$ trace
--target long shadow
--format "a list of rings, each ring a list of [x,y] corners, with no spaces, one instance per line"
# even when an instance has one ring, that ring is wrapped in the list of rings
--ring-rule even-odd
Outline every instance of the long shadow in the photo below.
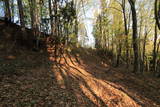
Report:
[[[107,107],[106,103],[98,96],[97,96],[87,84],[84,79],[85,78],[79,77],[81,76],[75,75],[69,76],[70,74],[69,73],[69,69],[67,68],[62,67],[61,65],[57,64],[57,66],[59,70],[60,73],[61,71],[61,76],[63,77],[65,84],[66,88],[70,90],[71,88],[70,84],[67,82],[69,82],[68,79],[71,78],[74,80],[76,79],[77,80],[80,82],[84,83],[83,84],[89,91],[94,97],[98,103],[99,105],[100,103],[100,107]],[[82,94],[83,92],[83,96],[84,96],[88,99],[89,99],[84,93],[79,85],[78,84],[80,83],[77,83],[77,87],[81,92]],[[75,72],[78,72],[82,74],[81,71],[74,67],[70,66],[67,67],[71,68],[70,67],[75,70],[77,71]],[[65,76],[62,72],[63,70],[68,74],[68,77]],[[90,101],[96,106],[99,106],[95,104],[95,101],[94,103],[91,99]],[[75,92],[74,92],[75,94],[77,93]],[[76,81],[71,81],[74,82]]]
[[[65,64],[67,64],[67,66],[75,70],[83,75],[84,75],[82,72],[75,67],[70,65],[69,64],[64,56],[63,57],[65,61]],[[73,61],[71,61],[73,65],[75,65],[76,66]],[[73,60],[71,58],[68,59]]]
[[[73,80],[73,77],[69,77],[70,76],[66,77],[62,72],[62,69],[63,71],[64,69],[69,76],[67,69],[60,66],[57,68],[59,68],[59,72],[60,72],[62,77],[63,77],[66,89],[69,91],[71,91],[72,89],[72,95],[73,93],[75,97],[77,93],[75,90],[77,89],[73,89],[73,91],[72,88],[73,88],[69,82],[73,82],[77,84],[76,88],[78,88],[78,92],[79,90],[81,94],[83,92],[81,91],[79,86],[78,83],[77,83],[74,81],[69,81],[70,78],[72,78]],[[79,77],[74,75],[74,76],[74,80],[76,78],[78,80],[82,79],[80,78]],[[93,103],[91,104],[95,106],[97,105],[95,104],[94,103],[94,102],[90,100],[89,99],[90,103]],[[84,95],[83,96],[84,97],[86,97],[83,99],[88,99],[88,97]],[[78,102],[78,98],[76,98],[77,103]],[[86,102],[86,107],[87,107],[87,103],[89,103],[89,102]],[[82,97],[82,96],[81,96],[81,97]]]
[[[145,107],[145,104],[144,104],[137,99],[131,95],[124,89],[121,87],[119,87],[110,83],[107,81],[105,81],[105,83],[114,88],[118,90],[119,90],[124,93],[128,96],[133,100],[136,101],[137,104],[143,106],[141,107]],[[103,86],[103,84],[99,83],[99,84]],[[110,82],[111,82],[111,81],[110,80]]]
[[[115,84],[121,84],[119,85],[123,86],[128,90],[130,90],[135,93],[138,93],[138,95],[145,97],[155,102],[159,105],[160,105],[160,103],[157,99],[156,101],[156,96],[154,99],[153,96],[150,96],[146,93],[149,93],[151,90],[147,92],[147,90],[145,95],[141,93],[143,92],[139,91],[139,87],[142,87],[140,84],[138,88],[136,88],[132,89],[132,85],[128,86],[130,87],[127,86],[131,83],[129,81],[127,84],[126,85],[126,80],[127,82],[126,78],[127,75],[130,76],[129,74],[126,74],[126,75],[122,73],[118,72],[120,71],[115,71],[115,68],[114,70],[111,66],[111,68],[105,67],[101,64],[97,64],[100,65],[104,68],[106,68],[106,71],[102,70],[104,71],[99,70],[99,71],[104,73],[105,72],[107,76],[107,73],[109,77],[111,74],[113,78],[118,78],[116,77],[118,76],[114,75],[118,73],[122,75],[122,77],[125,77],[125,78],[121,80],[122,79],[113,79],[105,77],[103,77],[103,78],[97,75],[93,72],[92,71],[88,71],[88,69],[91,69],[90,66],[85,66],[85,70],[91,74],[96,78],[98,79],[102,79],[105,80],[106,83],[119,90],[125,93],[132,99],[137,102],[137,104],[141,105],[142,106],[146,106],[145,102],[138,101],[140,100],[138,99],[134,96],[126,91],[122,88],[119,88],[109,83],[110,82],[114,83]],[[86,63],[84,58],[82,56],[81,59],[82,60],[84,61],[84,65],[88,65],[88,63]],[[138,83],[135,83],[134,80],[130,79],[132,80],[129,80],[130,81],[132,81],[131,84],[138,85]],[[156,87],[155,89],[158,91]],[[98,69],[100,68],[95,68]],[[125,80],[125,81],[121,81],[124,80]],[[141,80],[140,78],[139,80]],[[108,69],[110,70],[107,70]],[[115,72],[112,72],[113,71]]]

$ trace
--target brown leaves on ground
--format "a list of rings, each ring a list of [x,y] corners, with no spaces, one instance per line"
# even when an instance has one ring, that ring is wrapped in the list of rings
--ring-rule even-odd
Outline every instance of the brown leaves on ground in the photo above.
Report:
[[[1,51],[0,56],[0,106],[4,106],[11,107],[9,106],[22,107],[32,107],[30,106],[39,107],[45,107],[43,106],[52,107],[114,107],[137,107],[141,106],[150,107],[156,107],[160,106],[160,103],[158,99],[160,94],[159,90],[160,86],[159,80],[142,76],[137,76],[128,72],[120,71],[123,69],[115,69],[106,64],[103,67],[101,59],[96,56],[93,51],[89,50],[85,52],[77,52],[71,55],[70,54],[66,54],[60,58],[59,57],[60,62],[56,64],[48,59],[54,59],[48,57],[45,53],[31,52],[23,50],[17,53],[11,53],[7,54]],[[14,57],[5,58],[13,54]]]

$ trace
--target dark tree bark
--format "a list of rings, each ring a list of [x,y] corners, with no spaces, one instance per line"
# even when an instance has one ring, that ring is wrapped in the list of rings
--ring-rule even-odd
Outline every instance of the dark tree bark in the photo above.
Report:
[[[13,11],[15,11],[14,0],[12,0],[11,3],[11,18],[13,23],[14,21],[14,16],[15,12]]]
[[[122,51],[122,47],[121,40],[119,40],[119,45],[117,50],[118,50],[117,56],[116,67],[118,67],[120,63],[120,60]]]
[[[11,12],[10,7],[9,0],[4,0],[5,2],[5,20],[11,22]]]
[[[157,61],[157,25],[155,23],[155,30],[154,43],[153,56],[153,71],[156,72],[156,67],[157,69],[156,65]]]
[[[31,26],[33,31],[32,32],[34,36],[34,37],[36,40],[36,45],[34,47],[37,51],[39,47],[39,45],[40,31],[40,29],[39,31],[40,23],[39,16],[40,18],[39,13],[40,15],[39,8],[39,0],[27,0],[29,1],[30,9],[31,22]]]
[[[129,65],[129,52],[128,39],[128,34],[129,32],[127,27],[127,23],[126,12],[126,8],[125,10],[126,6],[126,0],[122,0],[122,6],[121,4],[122,8],[123,16],[124,23],[125,33],[126,39],[125,43],[126,47],[126,62],[127,64],[126,66],[128,69]]]
[[[137,35],[137,15],[135,7],[135,0],[129,0],[130,6],[131,6],[132,16],[132,23],[133,21],[132,26],[133,31],[132,38],[133,44],[134,58],[134,72],[139,72],[139,65],[140,67],[139,62],[138,58],[139,59],[138,45],[138,41],[137,38],[138,40]]]
[[[157,46],[157,54],[159,51],[160,43],[160,39]]]
[[[22,27],[25,27],[24,16],[23,8],[22,1],[22,0],[17,0],[18,4],[19,14],[20,19],[20,23]]]
[[[159,0],[155,0],[155,8],[154,12],[155,10],[155,15],[156,23],[160,31],[160,1]],[[158,6],[159,6],[159,7],[158,8]]]
[[[52,5],[51,0],[48,0],[49,8],[50,21],[51,31],[51,35],[55,34],[54,33],[54,28],[53,15],[53,11],[52,7],[53,9]]]
[[[145,33],[144,37],[145,35],[143,44],[141,44],[141,41],[142,37],[141,38],[142,32],[142,27],[143,21],[143,17],[141,14],[140,19],[140,20],[139,24],[140,22],[139,27],[139,32],[138,36],[139,34],[138,39],[139,41],[138,44],[139,49],[138,47],[139,51],[139,59],[140,67],[140,71],[143,72],[144,70],[144,63],[143,65],[144,61],[145,51],[146,46],[144,45],[146,45],[147,33],[146,28],[147,30],[147,26],[145,26]],[[141,49],[141,45],[143,46]]]
[[[37,7],[36,0],[29,0],[30,5],[30,9],[31,21],[31,25],[33,30],[36,31],[37,30],[38,32],[38,14]]]
[[[145,32],[143,45],[142,56],[142,61],[141,68],[141,72],[143,72],[145,67],[145,63],[146,49],[146,43],[147,37],[150,31],[150,29],[148,32],[147,27],[146,25],[145,27]]]

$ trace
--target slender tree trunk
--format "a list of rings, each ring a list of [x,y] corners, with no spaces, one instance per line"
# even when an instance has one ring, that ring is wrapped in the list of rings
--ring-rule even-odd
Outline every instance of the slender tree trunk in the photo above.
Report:
[[[51,30],[51,34],[53,37],[54,31],[54,27],[53,14],[53,9],[51,0],[48,0],[49,8],[50,21]]]
[[[39,29],[40,24],[39,13],[40,13],[39,10],[39,0],[29,0],[30,5],[30,9],[31,21],[31,25],[33,32],[34,37],[36,40],[36,45],[34,45],[35,47],[33,48],[37,49],[40,47],[38,46],[40,34]]]
[[[57,63],[58,51],[58,46],[59,42],[58,33],[58,24],[59,24],[58,20],[59,22],[58,17],[58,1],[56,0],[54,0],[53,3],[54,19],[54,25],[55,23],[54,28],[54,33],[55,45],[54,43],[55,47],[54,56],[55,56],[55,60]]]
[[[110,41],[109,34],[110,32],[108,30],[108,38],[106,35],[106,37],[108,44],[108,51],[110,51]]]
[[[120,40],[119,39],[119,44],[118,48],[117,55],[116,67],[118,67],[120,63],[121,54],[122,50],[122,45]]]
[[[78,17],[77,12],[76,10],[75,21],[75,33],[77,41],[76,39],[77,43],[78,41],[78,31],[79,29],[78,28],[78,23],[79,25],[78,20],[77,15]],[[74,0],[72,0],[74,5],[74,9],[77,10],[76,3]]]
[[[131,8],[132,14],[132,18],[133,24],[132,25],[133,33],[132,37],[133,43],[134,59],[134,72],[139,72],[139,63],[138,58],[139,60],[139,56],[138,53],[139,55],[138,48],[138,42],[137,38],[138,40],[137,35],[137,16],[135,6],[135,0],[129,0],[129,1]]]
[[[125,10],[126,6],[126,0],[122,0],[122,6],[123,18],[124,22],[125,34],[126,38],[125,42],[126,48],[126,64],[127,62],[126,68],[130,67],[129,66],[129,51],[128,47],[129,49],[128,42],[128,35],[129,31],[128,33],[127,23],[126,12]]]
[[[155,5],[154,3],[155,7],[155,10],[154,8],[155,15],[156,23],[160,31],[160,18],[159,14],[160,10],[160,1],[159,0],[155,0]],[[158,6],[159,4],[159,8]]]
[[[114,43],[113,45],[114,39],[114,35],[113,30],[111,36],[112,34],[112,45],[111,43],[112,49],[112,57],[114,53]]]
[[[157,66],[158,77],[160,77],[160,66]],[[157,46],[157,53],[159,53],[160,41],[160,39]],[[160,59],[157,60],[157,65],[159,65],[160,63]]]
[[[39,27],[38,23],[39,25],[38,20],[38,14],[36,1],[38,0],[29,0],[30,6],[31,22],[31,25],[33,30],[36,31],[34,30],[38,30],[38,25]]]
[[[160,43],[160,39],[157,46],[157,54],[159,51]]]
[[[157,25],[155,23],[155,30],[154,43],[153,56],[153,71],[156,72],[156,67],[157,69],[156,65],[157,61],[157,50],[156,52],[157,46]]]
[[[4,0],[5,2],[5,20],[7,21],[11,21],[11,12],[10,7],[9,0]]]
[[[139,31],[139,32],[138,36],[139,34],[138,39],[138,45],[139,49],[138,47],[139,51],[139,60],[138,58],[140,65],[140,71],[143,72],[144,68],[143,62],[144,62],[143,58],[143,54],[145,54],[145,48],[144,44],[146,44],[146,38],[147,34],[146,36],[147,32],[146,30],[145,33],[146,33],[144,38],[144,42],[142,45],[141,43],[140,39],[141,41],[142,30],[143,18],[141,14],[140,19],[140,24],[139,28],[140,26]],[[143,47],[144,48],[141,48],[141,44]]]
[[[14,2],[16,0],[11,0],[11,18],[13,23],[14,21],[14,14],[15,16],[14,7],[15,9]]]
[[[144,72],[145,65],[144,67],[145,64],[145,60],[146,50],[146,42],[147,36],[148,34],[146,29],[145,31],[145,35],[143,45],[143,49],[142,53],[143,51],[142,55],[142,59],[141,72]]]
[[[157,66],[158,77],[160,77],[160,66]],[[159,51],[160,43],[160,39],[157,46],[157,54]],[[160,63],[160,59],[157,60],[157,65],[159,65]]]
[[[22,0],[17,0],[18,4],[19,14],[20,19],[20,23],[22,27],[25,27],[24,16],[23,8],[22,1]]]
[[[103,36],[102,27],[102,18],[100,14],[99,18],[100,24],[99,22],[100,26],[99,24],[100,33],[101,37],[103,37],[102,34]]]

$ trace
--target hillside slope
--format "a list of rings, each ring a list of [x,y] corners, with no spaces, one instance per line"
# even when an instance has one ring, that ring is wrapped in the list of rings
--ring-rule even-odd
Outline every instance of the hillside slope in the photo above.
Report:
[[[13,52],[11,51],[9,52],[5,51],[6,47],[2,44],[0,44],[0,82],[0,106],[31,106],[33,105],[38,107],[41,106],[67,107],[89,107],[87,106],[96,107],[103,107],[107,106],[112,107],[137,107],[141,106],[150,107],[159,107],[160,103],[158,99],[160,98],[160,91],[159,93],[160,85],[160,81],[153,78],[149,78],[141,76],[137,76],[128,72],[124,72],[119,69],[119,70],[112,68],[108,65],[101,64],[101,59],[88,50],[86,52],[80,49],[80,52],[77,52],[72,55],[65,55],[61,59],[60,63],[56,64],[50,60],[48,53],[40,53],[24,50],[17,50]],[[5,47],[5,49],[2,48]]]
[[[112,107],[138,107],[142,106],[147,107],[160,107],[160,79],[130,73],[122,68],[113,68],[106,63],[102,62],[102,59],[97,55],[95,50],[89,49],[73,49],[71,53],[66,53],[60,58],[58,63],[55,63],[49,53],[44,51],[38,52],[34,52],[25,48],[19,48],[15,46],[9,41],[5,41],[1,36],[0,41],[0,106],[4,106],[11,107],[9,106],[22,107],[31,107],[29,106],[42,107],[46,106],[49,107]],[[8,31],[4,36],[11,35]]]

